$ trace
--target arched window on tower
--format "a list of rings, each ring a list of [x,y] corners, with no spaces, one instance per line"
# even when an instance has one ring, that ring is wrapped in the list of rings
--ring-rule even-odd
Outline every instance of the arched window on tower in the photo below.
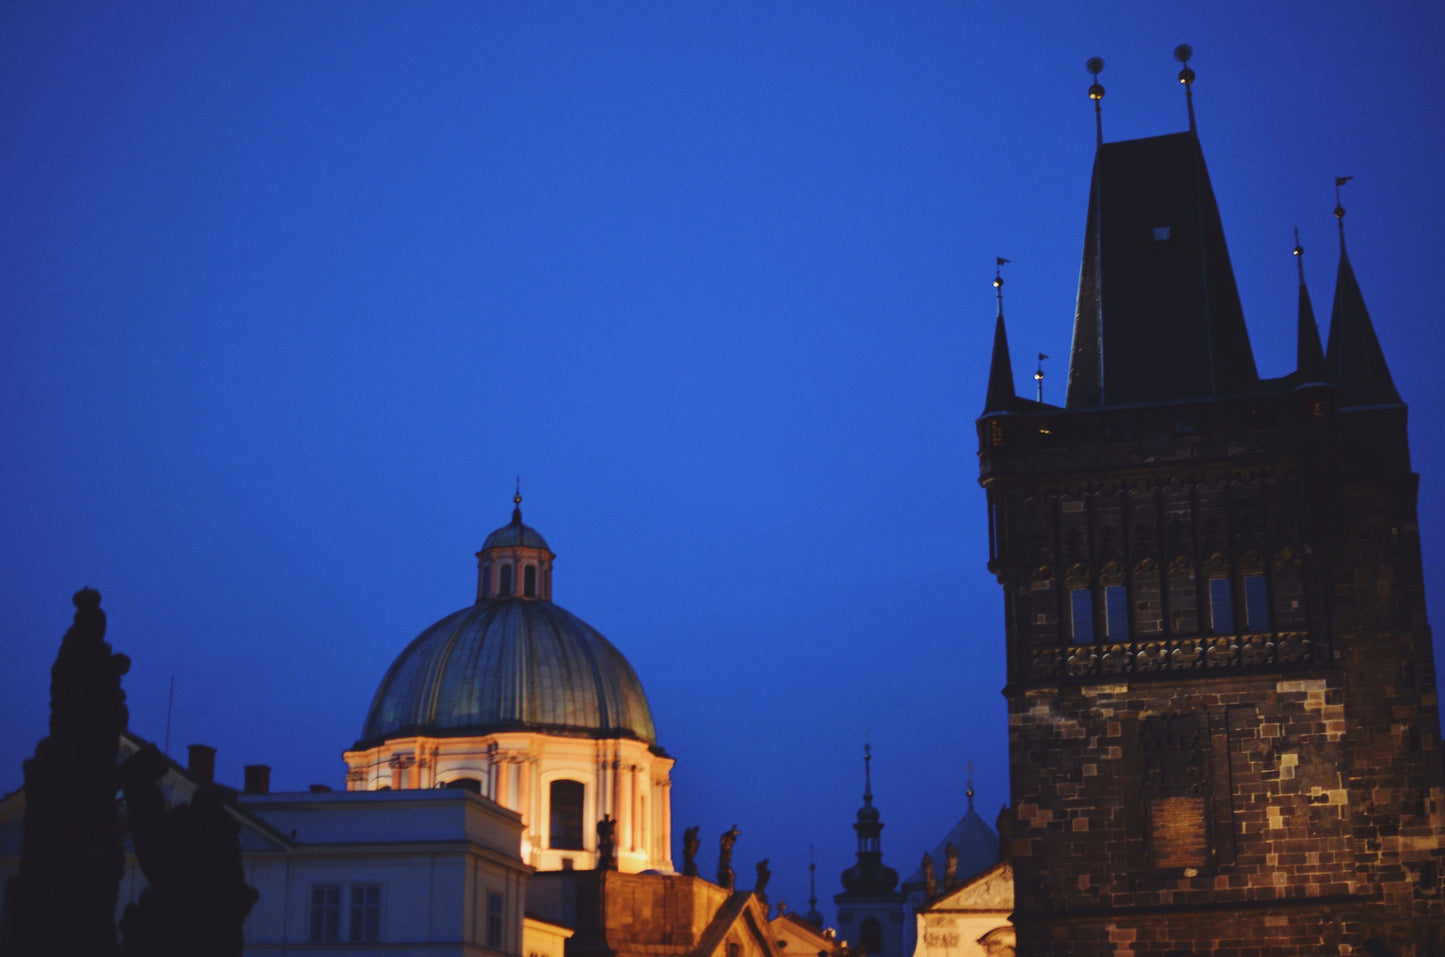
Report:
[[[554,849],[583,850],[583,818],[584,786],[581,782],[569,780],[556,780],[550,785],[549,796],[550,847]]]
[[[529,564],[524,567],[524,596],[530,598],[536,598],[537,572],[536,565]]]
[[[480,586],[480,597],[489,597],[491,594],[490,583],[491,585],[491,567],[490,562],[482,565],[479,578]]]
[[[498,594],[502,597],[510,597],[512,594],[513,572],[513,568],[511,564],[502,564],[499,570],[499,581]]]
[[[879,955],[882,950],[882,930],[880,922],[875,917],[867,917],[862,922],[859,929],[860,945],[863,952],[869,955]]]

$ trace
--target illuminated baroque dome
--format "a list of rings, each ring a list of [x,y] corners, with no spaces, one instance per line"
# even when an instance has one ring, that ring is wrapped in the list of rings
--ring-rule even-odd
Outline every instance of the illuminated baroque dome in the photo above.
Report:
[[[382,680],[367,715],[360,740],[346,755],[348,790],[459,787],[475,791],[521,813],[525,824],[523,858],[539,869],[595,866],[596,823],[606,814],[614,821],[618,864],[623,871],[670,870],[670,758],[659,746],[641,683],[623,655],[596,630],[551,601],[553,554],[542,535],[522,522],[518,494],[510,523],[489,534],[478,554],[477,601],[429,626],[401,652]]]

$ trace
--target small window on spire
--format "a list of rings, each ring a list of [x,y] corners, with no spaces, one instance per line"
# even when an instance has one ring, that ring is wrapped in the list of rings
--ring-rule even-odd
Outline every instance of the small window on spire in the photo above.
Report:
[[[1171,226],[1159,226],[1153,228],[1153,237],[1155,242],[1161,242],[1168,241],[1171,237]]]

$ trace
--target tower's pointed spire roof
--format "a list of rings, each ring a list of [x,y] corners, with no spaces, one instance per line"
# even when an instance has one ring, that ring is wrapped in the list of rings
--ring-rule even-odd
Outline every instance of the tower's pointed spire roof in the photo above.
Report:
[[[1343,207],[1337,204],[1335,213],[1340,225],[1340,257],[1325,362],[1326,377],[1339,386],[1341,407],[1403,404],[1388,368],[1349,258],[1344,240]]]
[[[998,310],[995,327],[990,370],[985,405],[983,414],[1005,411],[1015,404],[1016,395],[1005,328],[1002,304],[1002,275],[996,274],[994,284],[998,294]],[[1000,258],[998,266],[1007,261]]]
[[[1321,348],[1316,320],[1304,276],[1303,263],[1303,250],[1296,228],[1295,232],[1296,244],[1293,251],[1296,260],[1299,277],[1296,380],[1301,384],[1321,382],[1324,377],[1324,358]]]
[[[1191,131],[1099,145],[1094,165],[1065,406],[1071,409],[1204,398],[1241,393],[1257,387],[1258,380],[1219,214],[1197,136]]]

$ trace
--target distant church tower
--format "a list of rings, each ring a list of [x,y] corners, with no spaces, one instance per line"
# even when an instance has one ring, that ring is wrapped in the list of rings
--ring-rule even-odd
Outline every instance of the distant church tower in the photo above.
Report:
[[[903,957],[902,948],[903,894],[895,889],[899,879],[897,871],[883,864],[880,835],[883,825],[879,811],[872,804],[870,764],[871,748],[864,744],[865,774],[864,804],[858,811],[854,826],[858,840],[857,863],[842,873],[841,879],[846,891],[835,896],[840,935],[851,947],[872,957]]]
[[[1015,911],[1019,955],[1445,954],[1445,801],[1433,655],[1428,628],[1406,419],[1344,246],[1340,208],[1340,259],[1327,349],[1322,351],[1301,270],[1296,372],[1264,380],[1256,372],[1218,211],[1193,123],[1186,132],[1098,146],[1095,156],[1065,405],[1058,407],[1015,396],[1001,303],[985,408],[977,423],[992,569],[1003,588],[1006,621]]]

